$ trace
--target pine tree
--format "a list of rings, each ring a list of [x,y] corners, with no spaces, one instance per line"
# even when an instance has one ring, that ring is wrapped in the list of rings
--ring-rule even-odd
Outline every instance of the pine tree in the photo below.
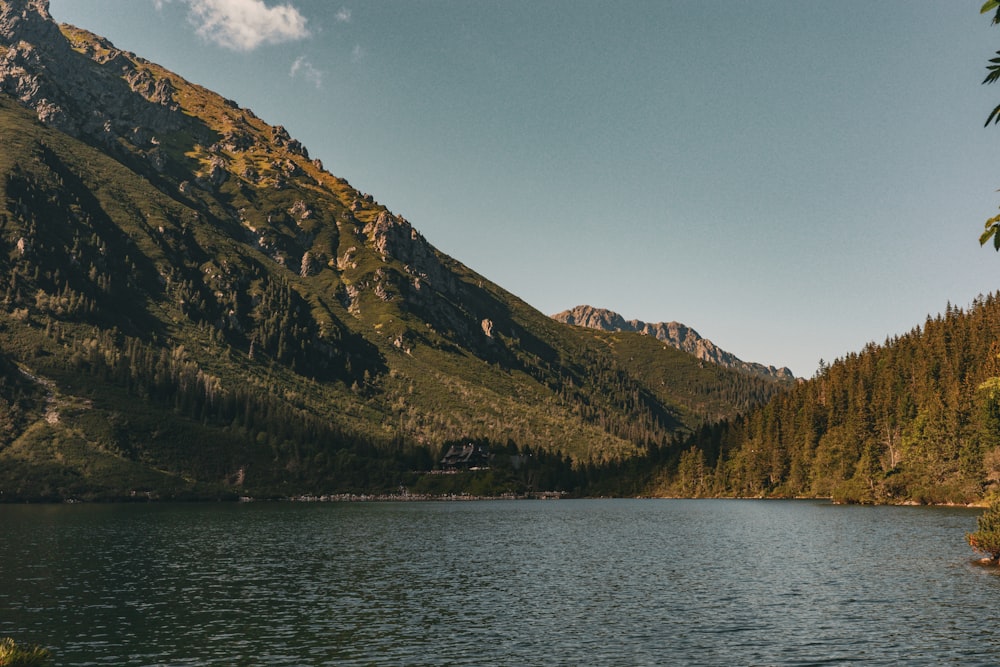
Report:
[[[977,520],[977,531],[966,535],[967,541],[974,550],[988,555],[989,559],[995,563],[1000,562],[1000,500],[994,500],[987,509]]]

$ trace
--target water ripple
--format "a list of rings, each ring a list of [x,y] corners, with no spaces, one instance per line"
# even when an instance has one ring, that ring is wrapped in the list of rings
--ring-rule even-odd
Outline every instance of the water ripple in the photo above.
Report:
[[[294,505],[290,504],[27,507],[0,507],[6,539],[0,542],[0,634],[52,647],[60,665],[798,665],[993,664],[1000,649],[1000,632],[987,615],[1000,593],[1000,578],[972,565],[962,535],[975,527],[975,511],[921,508],[854,508],[807,502],[703,501],[561,501],[537,502]]]

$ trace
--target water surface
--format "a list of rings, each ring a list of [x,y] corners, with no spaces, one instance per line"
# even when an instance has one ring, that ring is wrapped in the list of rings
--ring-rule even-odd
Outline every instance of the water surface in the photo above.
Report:
[[[975,528],[976,511],[944,508],[844,507],[808,501],[641,500],[561,501],[431,503],[0,506],[0,635],[51,647],[59,665],[688,665],[942,664],[995,665],[1000,659],[1000,628],[991,614],[1000,600],[1000,577],[977,565],[962,536]]]

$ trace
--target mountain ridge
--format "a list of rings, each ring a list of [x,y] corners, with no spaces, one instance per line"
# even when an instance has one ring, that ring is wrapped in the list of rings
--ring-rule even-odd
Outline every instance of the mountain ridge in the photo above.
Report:
[[[239,105],[81,29],[52,22],[46,0],[0,1],[0,133],[8,149],[0,153],[0,261],[9,279],[0,288],[0,394],[16,413],[0,436],[0,499],[207,494],[291,495],[295,493],[362,491],[428,483],[412,471],[432,468],[444,442],[476,438],[518,451],[547,453],[583,465],[626,459],[653,447],[663,447],[706,422],[733,416],[782,390],[776,384],[711,367],[646,337],[585,332],[561,325],[431,245],[407,220],[331,173],[280,125],[270,125]],[[499,488],[532,483],[513,478],[494,481]],[[49,399],[66,409],[46,410]]]
[[[743,361],[734,355],[718,347],[711,341],[700,336],[697,331],[681,323],[672,321],[652,324],[635,319],[627,320],[617,312],[587,305],[580,305],[550,316],[555,320],[568,324],[607,331],[630,331],[652,336],[676,348],[689,353],[701,360],[752,374],[784,381],[794,381],[795,377],[791,370],[786,367],[778,367]]]

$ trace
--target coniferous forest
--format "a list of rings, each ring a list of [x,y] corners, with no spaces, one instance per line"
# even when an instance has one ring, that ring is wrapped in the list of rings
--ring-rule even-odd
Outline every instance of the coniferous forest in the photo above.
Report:
[[[332,174],[282,127],[269,125],[246,109],[82,30],[56,24],[34,4],[19,13],[3,43],[33,43],[38,59],[9,74],[20,89],[39,93],[22,99],[0,92],[0,269],[0,501],[33,500],[267,496],[352,493],[495,494],[558,491],[576,495],[815,496],[850,502],[970,502],[987,496],[1000,475],[1000,296],[982,297],[965,309],[950,306],[912,331],[822,366],[812,379],[767,378],[711,364],[640,333],[583,329],[557,322],[430,245],[410,223]],[[464,441],[489,451],[488,465],[437,475],[446,448]],[[58,128],[43,122],[52,117],[68,120]]]
[[[922,327],[821,366],[814,377],[744,416],[701,429],[684,446],[678,461],[664,467],[655,488],[661,492],[686,496],[725,495],[756,497],[822,496],[846,502],[968,503],[984,497],[1000,479],[1000,390],[996,378],[1000,373],[1000,296],[994,294],[978,298],[967,310],[948,305],[943,314],[927,318]]]

